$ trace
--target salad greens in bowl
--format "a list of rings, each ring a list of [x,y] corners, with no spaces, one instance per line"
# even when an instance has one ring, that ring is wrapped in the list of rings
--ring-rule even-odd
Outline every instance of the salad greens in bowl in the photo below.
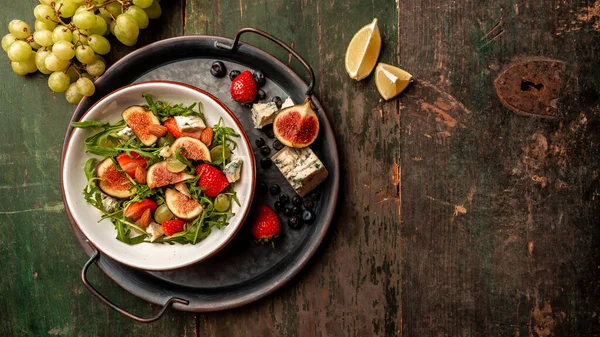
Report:
[[[67,208],[77,225],[93,245],[112,259],[135,268],[154,271],[177,269],[206,259],[224,247],[238,231],[249,212],[255,185],[255,164],[251,145],[240,123],[230,110],[211,94],[186,84],[162,81],[153,81],[134,84],[121,88],[101,99],[87,111],[79,121],[72,124],[74,128],[68,141],[62,172],[63,191]]]

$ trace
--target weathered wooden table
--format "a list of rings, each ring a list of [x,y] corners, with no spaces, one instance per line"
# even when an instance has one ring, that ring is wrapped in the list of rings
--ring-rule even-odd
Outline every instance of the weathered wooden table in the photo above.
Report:
[[[85,290],[78,277],[86,257],[72,234],[64,212],[59,181],[59,161],[63,136],[73,109],[61,96],[50,93],[44,75],[14,76],[3,52],[0,58],[1,171],[0,176],[0,336],[435,336],[600,336],[600,250],[599,203],[600,85],[599,58],[600,0],[521,0],[474,1],[460,0],[333,1],[164,0],[164,15],[143,32],[139,45],[181,34],[210,34],[232,37],[237,29],[249,25],[267,30],[295,47],[317,71],[316,91],[336,129],[343,166],[341,196],[335,221],[318,254],[293,282],[259,302],[231,311],[198,315],[171,311],[159,322],[147,325],[135,323],[108,309]],[[344,50],[355,31],[375,18],[379,18],[384,42],[380,61],[401,66],[415,75],[416,81],[398,100],[380,101],[372,76],[357,84],[344,73]],[[151,314],[156,308],[128,294],[96,270],[91,279],[108,296],[135,313]],[[32,24],[34,0],[4,1],[0,15],[2,28],[13,18],[24,18]],[[511,63],[552,58],[558,62],[534,62],[515,67],[497,82],[505,102],[525,112],[549,114],[551,119],[518,114],[503,106],[493,82]],[[247,40],[285,60],[288,56],[269,43],[248,36]],[[109,55],[112,62],[134,49],[120,46]]]

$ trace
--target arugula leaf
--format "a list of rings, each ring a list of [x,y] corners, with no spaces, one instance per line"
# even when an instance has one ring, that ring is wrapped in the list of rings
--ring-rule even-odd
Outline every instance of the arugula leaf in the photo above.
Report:
[[[145,93],[141,95],[145,98],[148,105],[147,106],[152,112],[164,122],[168,117],[177,116],[197,116],[201,118],[205,122],[205,118],[203,112],[203,106],[201,102],[195,103],[188,106],[184,106],[183,104],[170,105],[172,104],[161,100],[154,101],[150,94]],[[197,111],[193,110],[197,106]]]
[[[71,126],[78,128],[83,128],[100,127],[104,127],[108,125],[108,123],[106,123],[95,121],[83,121],[79,122],[73,122],[72,121]]]

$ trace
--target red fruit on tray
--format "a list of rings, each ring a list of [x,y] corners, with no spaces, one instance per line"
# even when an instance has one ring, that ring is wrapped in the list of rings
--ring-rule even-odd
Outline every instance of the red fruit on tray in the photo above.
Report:
[[[124,216],[132,219],[135,221],[139,220],[147,209],[150,209],[153,213],[157,208],[158,206],[156,202],[150,199],[144,199],[144,200],[131,204],[124,210]]]
[[[197,175],[200,175],[198,182],[199,187],[205,188],[204,192],[207,196],[211,197],[215,197],[224,189],[230,184],[226,176],[217,168],[211,165],[207,164],[202,164],[197,167],[196,172]]]
[[[173,219],[175,220],[169,220],[162,223],[162,229],[165,234],[165,235],[170,236],[183,231],[184,229],[185,222],[181,220],[177,219]]]
[[[279,235],[280,231],[280,222],[278,217],[274,210],[264,205],[260,205],[256,211],[254,220],[252,224],[251,231],[253,236],[258,242],[265,243],[271,242],[275,237]]]
[[[116,159],[121,169],[125,171],[130,177],[135,178],[135,173],[137,168],[140,167],[145,170],[147,163],[148,159],[143,157],[137,153],[131,152],[130,154],[124,153],[117,156]]]
[[[299,148],[307,147],[314,142],[318,135],[320,126],[318,118],[311,106],[311,102],[308,97],[302,105],[297,105],[286,108],[280,111],[274,119],[273,128],[274,133],[277,139],[283,144],[290,147]]]
[[[169,117],[166,121],[165,119],[164,125],[167,129],[169,133],[170,133],[176,138],[184,137],[185,136],[193,138],[200,140],[203,131],[201,130],[196,131],[192,132],[184,132],[179,129],[177,125],[177,123],[173,117]]]
[[[232,80],[230,91],[232,98],[236,101],[243,104],[247,103],[251,103],[255,99],[257,92],[257,85],[251,72],[246,70]]]

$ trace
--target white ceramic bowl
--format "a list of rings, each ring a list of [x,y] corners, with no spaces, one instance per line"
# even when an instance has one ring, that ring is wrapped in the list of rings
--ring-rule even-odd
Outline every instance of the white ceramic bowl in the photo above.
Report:
[[[230,110],[216,98],[204,91],[186,84],[162,81],[154,81],[134,84],[121,88],[102,98],[85,113],[80,121],[93,120],[113,123],[120,120],[122,111],[132,105],[146,104],[141,93],[149,93],[156,99],[188,105],[197,102],[202,102],[207,125],[215,125],[221,117],[225,126],[231,127],[241,136],[233,156],[243,159],[241,178],[234,186],[242,206],[233,203],[232,210],[235,214],[230,220],[229,225],[219,230],[215,226],[208,237],[194,245],[143,243],[132,246],[117,240],[114,225],[108,220],[99,221],[102,212],[85,202],[82,192],[87,183],[83,169],[85,161],[93,156],[85,152],[84,139],[95,132],[89,129],[74,129],[68,142],[62,172],[63,190],[67,207],[73,218],[83,233],[95,247],[111,258],[124,264],[136,268],[155,271],[178,269],[203,260],[216,253],[232,239],[243,223],[250,209],[256,181],[254,157],[250,143],[240,123]]]

